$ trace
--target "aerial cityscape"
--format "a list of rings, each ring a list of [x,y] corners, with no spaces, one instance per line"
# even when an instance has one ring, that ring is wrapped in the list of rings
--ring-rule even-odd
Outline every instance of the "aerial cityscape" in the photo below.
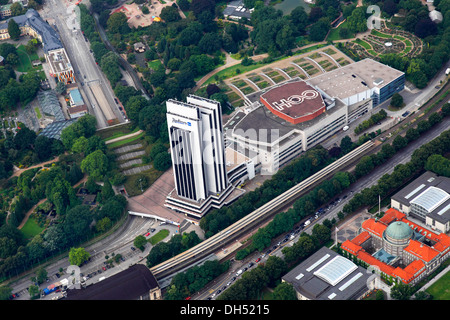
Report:
[[[231,0],[0,0],[0,280],[0,300],[132,300],[179,301],[167,312],[182,316],[273,315],[275,301],[335,300],[450,300],[450,45],[450,0]]]

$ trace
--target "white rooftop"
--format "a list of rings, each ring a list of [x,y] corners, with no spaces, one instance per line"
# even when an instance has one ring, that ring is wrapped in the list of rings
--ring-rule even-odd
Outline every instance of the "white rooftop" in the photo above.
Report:
[[[314,272],[314,275],[320,278],[328,283],[333,286],[334,286],[358,268],[354,263],[347,259],[341,256],[337,256],[323,266],[321,268]]]
[[[439,188],[432,186],[430,187],[413,199],[410,203],[418,205],[425,209],[429,214],[436,208],[449,199],[450,199],[450,195],[445,191]]]

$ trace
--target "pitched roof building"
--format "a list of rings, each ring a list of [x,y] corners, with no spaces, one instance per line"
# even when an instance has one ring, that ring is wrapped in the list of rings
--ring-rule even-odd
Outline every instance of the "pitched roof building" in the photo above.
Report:
[[[75,82],[75,78],[72,66],[63,46],[58,32],[54,29],[45,21],[41,17],[37,11],[29,8],[25,14],[18,16],[12,17],[0,24],[0,40],[5,40],[10,38],[8,31],[8,22],[12,19],[17,23],[21,31],[21,35],[27,35],[38,39],[42,44],[45,56],[50,66],[50,71],[51,75],[58,78],[58,81],[61,81],[67,84]]]
[[[404,214],[391,207],[381,219],[369,219],[364,222],[361,227],[361,231],[358,236],[351,240],[347,240],[341,244],[341,249],[370,265],[376,266],[386,275],[399,280],[407,284],[414,284],[432,272],[444,261],[450,256],[450,237],[443,233],[437,234],[408,220]]]

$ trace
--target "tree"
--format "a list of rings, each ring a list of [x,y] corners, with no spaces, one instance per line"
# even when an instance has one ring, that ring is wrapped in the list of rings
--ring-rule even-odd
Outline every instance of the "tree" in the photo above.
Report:
[[[190,6],[190,2],[187,0],[177,0],[177,3],[179,7],[182,11],[188,11]]]
[[[391,290],[391,297],[396,300],[410,300],[411,297],[414,292],[414,288],[400,281],[400,282],[394,285]]]
[[[147,239],[142,235],[140,235],[136,237],[133,243],[134,243],[134,246],[142,251],[146,250],[145,249],[145,246],[147,242]]]
[[[349,152],[353,149],[353,143],[350,137],[349,136],[345,136],[341,141],[340,146],[343,154],[345,154]]]
[[[108,169],[108,159],[106,155],[100,150],[96,150],[88,155],[85,159],[82,160],[81,165],[81,169],[83,173],[86,173],[96,179],[101,179],[106,173]]]
[[[415,26],[414,32],[418,37],[423,38],[421,39],[428,37],[426,36],[434,35],[437,33],[438,29],[436,23],[432,21],[428,16],[427,18],[419,20]]]
[[[116,12],[112,14],[111,14],[107,21],[107,26],[109,31],[113,33],[128,33],[130,29],[127,22],[127,18],[124,12]]]
[[[71,265],[75,265],[79,266],[89,259],[90,258],[90,254],[84,248],[78,247],[80,248],[71,248],[69,252],[69,262]]]
[[[296,27],[296,31],[300,34],[301,34],[305,33],[305,29],[308,23],[308,16],[303,6],[298,6],[290,13],[290,17],[292,22],[292,25]]]
[[[39,283],[40,284],[45,282],[47,278],[47,272],[44,268],[40,267],[36,272],[36,277],[37,283]]]
[[[102,70],[105,74],[113,86],[122,78],[122,75],[120,71],[119,62],[118,58],[114,52],[110,51],[102,57],[100,64],[100,66]]]
[[[198,44],[200,49],[203,53],[212,54],[217,51],[220,50],[221,46],[222,46],[220,36],[215,32],[210,32],[203,35]]]
[[[55,91],[59,94],[63,94],[65,93],[67,88],[65,83],[60,81],[59,81],[56,86]]]
[[[14,138],[14,143],[15,145],[17,150],[31,149],[33,144],[35,143],[36,135],[36,133],[28,128],[24,126],[21,126],[21,128],[17,133]]]
[[[93,219],[90,210],[89,206],[85,205],[78,205],[67,211],[62,227],[64,235],[66,239],[68,245],[72,245],[86,240],[89,235],[90,231],[90,226]]]
[[[351,15],[347,18],[347,26],[351,32],[356,33],[363,32],[367,30],[367,20],[365,16],[365,12],[363,7],[359,7],[354,10],[353,11]]]
[[[394,139],[392,145],[396,151],[397,151],[405,147],[406,147],[407,143],[408,143],[406,139],[402,136],[401,135],[397,135]]]
[[[108,178],[106,178],[103,185],[101,193],[101,199],[102,203],[104,203],[115,195],[114,191],[112,188],[112,186]]]
[[[310,27],[310,31],[309,38],[312,41],[323,41],[328,32],[330,28],[330,26],[326,18],[325,19],[321,19]]]
[[[274,300],[297,300],[297,298],[295,290],[292,285],[286,282],[283,282],[277,286],[274,290],[272,294],[273,301]]]
[[[9,300],[12,294],[12,289],[10,287],[6,286],[0,286],[0,300]]]
[[[38,48],[39,43],[38,39],[34,38],[28,41],[26,46],[25,47],[27,53],[32,54],[36,52]]]
[[[383,4],[383,10],[391,16],[395,14],[398,10],[396,2],[393,0],[385,0]]]
[[[171,156],[169,153],[165,152],[161,153],[160,153],[155,157],[154,162],[154,168],[160,171],[166,171],[171,165]]]
[[[132,96],[128,101],[125,106],[125,109],[127,113],[128,118],[132,121],[137,123],[139,120],[139,114],[141,110],[147,106],[148,106],[149,101],[142,96]]]
[[[173,22],[180,20],[181,18],[176,8],[171,6],[165,6],[161,11],[160,16],[166,23]]]
[[[10,8],[12,17],[13,16],[18,16],[23,14],[24,13],[24,9],[21,4],[20,2],[16,2],[12,4]]]
[[[40,161],[44,161],[48,159],[54,155],[51,148],[53,143],[53,139],[51,139],[45,136],[41,135],[37,136],[34,142],[34,149]]]
[[[18,40],[20,37],[21,33],[20,29],[18,25],[15,21],[14,19],[10,19],[8,23],[8,32],[12,40]],[[16,2],[15,4],[17,4]]]
[[[308,16],[308,20],[313,23],[318,21],[324,14],[321,8],[317,6],[314,6],[311,10]]]
[[[191,2],[190,9],[194,14],[196,16],[205,11],[209,11],[214,14],[215,4],[214,0],[192,0]]]
[[[98,232],[105,232],[111,228],[112,224],[112,222],[110,218],[109,217],[105,217],[101,219],[96,223],[95,227]]]
[[[403,98],[398,92],[394,93],[391,99],[391,106],[396,107],[394,108],[399,108],[403,106]]]

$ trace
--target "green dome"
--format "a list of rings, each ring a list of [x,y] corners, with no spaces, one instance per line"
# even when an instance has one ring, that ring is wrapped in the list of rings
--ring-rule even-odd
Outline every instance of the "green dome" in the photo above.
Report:
[[[387,227],[385,231],[385,235],[390,238],[397,240],[402,240],[411,238],[413,234],[413,230],[405,223],[400,221],[397,221],[392,223]]]

